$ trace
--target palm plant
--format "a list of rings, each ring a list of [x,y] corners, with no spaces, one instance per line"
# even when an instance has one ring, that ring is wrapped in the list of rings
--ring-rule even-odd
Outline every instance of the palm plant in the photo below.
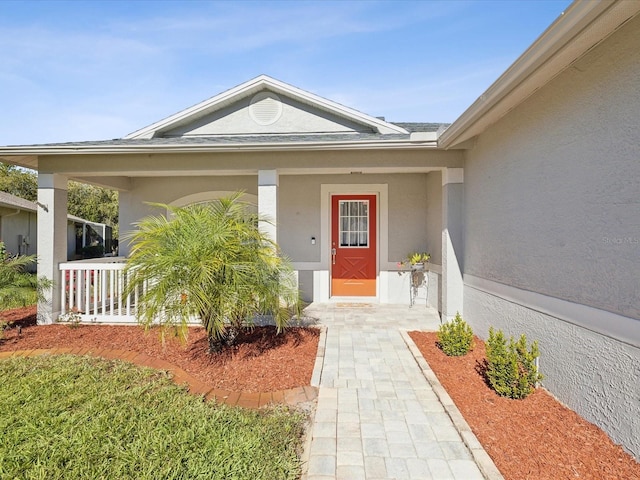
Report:
[[[38,299],[39,292],[37,276],[26,271],[27,267],[36,261],[35,255],[25,256],[12,256],[6,252],[4,243],[0,242],[0,304],[3,308],[10,307],[21,307],[34,304]]]
[[[298,291],[292,269],[275,244],[258,228],[259,216],[251,212],[249,205],[240,201],[241,192],[206,204],[198,204],[180,208],[159,204],[154,205],[169,210],[171,216],[157,215],[147,217],[137,224],[137,230],[126,237],[132,242],[132,250],[126,267],[127,283],[125,295],[137,291],[139,296],[136,312],[139,321],[147,327],[157,323],[166,327],[177,327],[181,336],[185,335],[188,322],[197,317],[207,331],[210,351],[219,351],[223,344],[232,344],[240,328],[251,325],[257,315],[272,315],[279,332],[285,327],[292,316],[298,313],[299,303]]]

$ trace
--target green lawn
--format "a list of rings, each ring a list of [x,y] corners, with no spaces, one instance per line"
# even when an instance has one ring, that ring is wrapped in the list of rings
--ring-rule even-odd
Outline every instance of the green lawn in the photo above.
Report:
[[[172,383],[166,373],[134,366],[125,362],[64,355],[0,360],[0,478],[57,479],[266,479],[297,479],[300,472],[299,451],[304,420],[303,415],[282,409],[267,411],[253,411],[206,403]]]

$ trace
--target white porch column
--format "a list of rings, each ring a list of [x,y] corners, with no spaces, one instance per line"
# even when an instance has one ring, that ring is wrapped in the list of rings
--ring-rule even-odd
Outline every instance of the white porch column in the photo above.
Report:
[[[59,263],[67,261],[67,178],[57,174],[38,173],[38,212],[37,216],[38,234],[37,240],[38,266],[38,275],[46,278],[54,282],[53,286],[45,291],[45,301],[38,304],[38,323],[52,323],[61,312],[60,283]]]
[[[442,173],[442,290],[442,315],[443,321],[448,321],[454,318],[457,312],[463,315],[463,255],[464,251],[463,238],[463,168],[446,168]]]
[[[258,213],[262,216],[267,217],[270,222],[261,221],[259,225],[260,230],[268,234],[273,241],[277,243],[277,218],[278,196],[278,188],[279,178],[277,170],[259,170],[258,175]]]

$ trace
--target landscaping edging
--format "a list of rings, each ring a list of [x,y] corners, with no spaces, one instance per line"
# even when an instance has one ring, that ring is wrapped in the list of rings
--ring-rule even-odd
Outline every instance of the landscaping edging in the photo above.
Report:
[[[327,327],[323,325],[319,325],[320,334],[318,342],[316,357],[312,374],[312,378],[310,383],[312,387],[316,388],[316,396],[319,392],[326,346],[327,331]],[[304,438],[302,443],[303,447],[300,457],[301,463],[301,479],[307,478],[308,469],[310,457],[312,438],[313,425],[315,420],[315,408],[312,408],[308,416],[305,431]]]
[[[136,352],[123,350],[82,348],[63,348],[20,350],[0,352],[0,359],[14,357],[30,357],[46,355],[58,355],[67,354],[80,356],[85,355],[100,357],[107,359],[116,359],[129,362],[137,365],[170,372],[175,383],[179,385],[187,385],[189,393],[196,395],[203,395],[207,401],[214,401],[228,405],[256,409],[275,403],[279,403],[294,406],[315,400],[318,395],[318,388],[314,386],[306,386],[272,392],[253,393],[243,392],[232,392],[215,388],[197,379],[182,369],[166,361]]]
[[[426,361],[422,354],[408,334],[408,330],[400,330],[401,335],[405,343],[409,349],[422,372],[424,377],[428,381],[460,435],[463,441],[471,453],[481,472],[487,480],[504,480],[503,476],[479,441],[449,395],[439,381],[437,377]]]

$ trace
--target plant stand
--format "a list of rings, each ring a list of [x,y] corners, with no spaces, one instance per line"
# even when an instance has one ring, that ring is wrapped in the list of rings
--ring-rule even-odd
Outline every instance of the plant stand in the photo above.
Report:
[[[425,288],[425,306],[428,306],[428,270],[424,263],[419,263],[411,265],[410,278],[410,308],[414,306],[419,290],[420,289]]]

